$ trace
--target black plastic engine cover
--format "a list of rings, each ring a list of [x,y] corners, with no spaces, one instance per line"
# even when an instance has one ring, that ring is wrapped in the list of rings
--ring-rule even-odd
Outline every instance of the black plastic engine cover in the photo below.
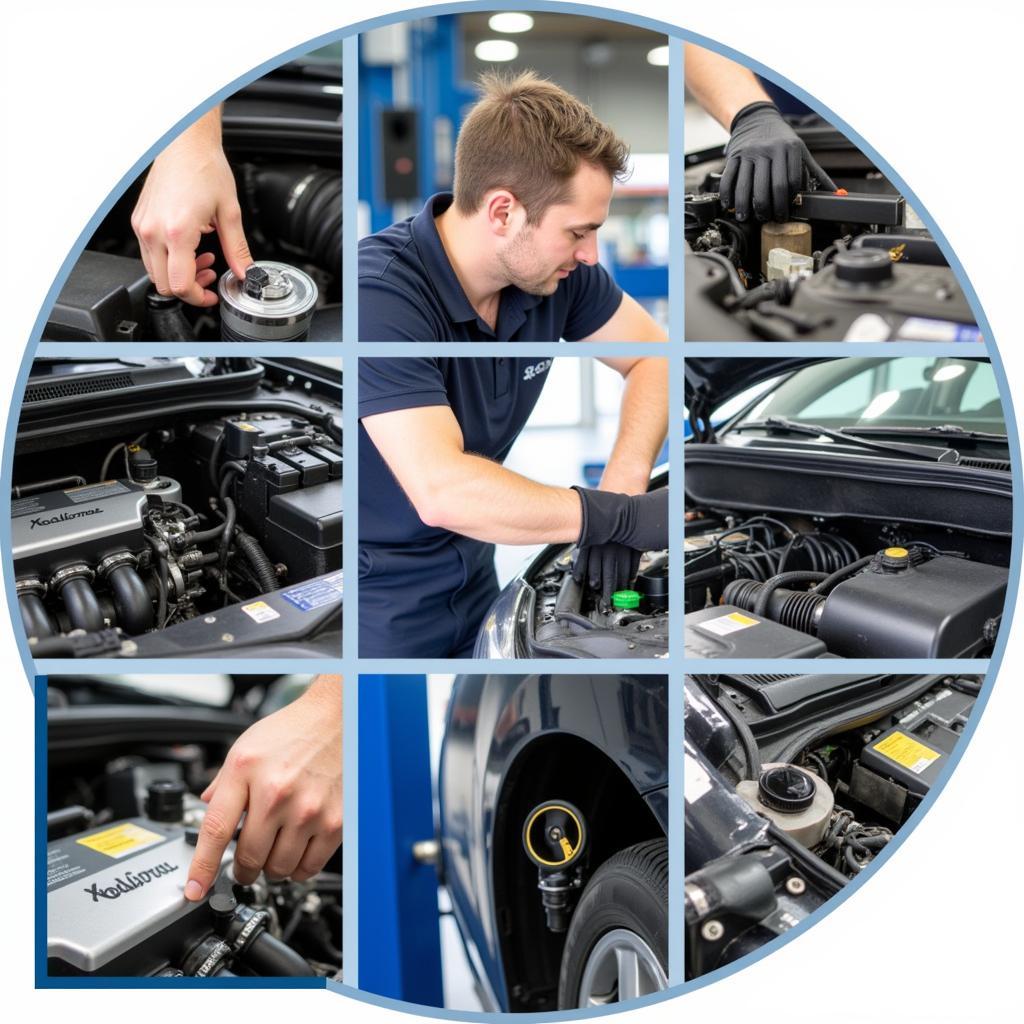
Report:
[[[1008,569],[940,554],[927,562],[892,573],[868,570],[838,584],[827,598],[818,625],[818,637],[824,641],[831,653],[846,657],[960,658],[973,656],[992,642],[1003,609],[1008,578]]]
[[[67,341],[102,341],[135,340],[141,336],[145,313],[144,301],[151,283],[141,260],[87,250],[79,258],[53,306],[44,334],[44,340]]]

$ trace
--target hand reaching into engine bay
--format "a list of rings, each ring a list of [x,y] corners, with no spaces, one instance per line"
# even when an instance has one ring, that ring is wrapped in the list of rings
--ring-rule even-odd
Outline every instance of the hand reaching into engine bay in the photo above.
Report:
[[[206,307],[217,304],[213,253],[196,254],[202,236],[216,231],[225,259],[237,278],[244,278],[246,268],[253,262],[243,229],[235,180],[221,145],[220,108],[213,109],[186,130],[154,160],[131,218],[131,225],[139,241],[143,264],[160,295],[175,296],[192,305]]]
[[[577,543],[579,549],[573,567],[573,575],[578,583],[586,579],[592,589],[599,592],[605,604],[609,602],[614,591],[628,585],[635,578],[642,552],[668,546],[668,489],[664,488],[638,495],[627,495],[576,487],[582,506],[582,528]]]
[[[201,827],[184,894],[188,900],[202,900],[216,879],[224,852],[245,814],[234,855],[234,878],[241,884],[252,884],[263,871],[270,879],[308,880],[322,869],[341,842],[343,813],[342,770],[342,700],[340,676],[319,675],[300,698],[248,728],[232,746],[222,767],[201,798],[209,804]]]

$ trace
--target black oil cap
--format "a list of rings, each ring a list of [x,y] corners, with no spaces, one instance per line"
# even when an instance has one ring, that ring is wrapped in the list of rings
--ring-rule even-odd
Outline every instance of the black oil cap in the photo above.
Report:
[[[176,295],[163,296],[153,288],[146,294],[145,302],[147,306],[150,310],[161,311],[171,310],[181,306],[181,301]]]
[[[878,285],[890,281],[893,275],[892,262],[886,250],[862,248],[843,251],[836,254],[834,261],[836,279],[844,283],[863,285]]]
[[[816,790],[815,782],[809,774],[792,765],[782,765],[767,769],[761,774],[758,783],[760,801],[768,807],[783,813],[796,813],[808,807],[813,801]]]
[[[269,275],[265,269],[254,264],[245,271],[245,279],[243,287],[245,293],[253,298],[260,299],[262,298],[263,289],[269,281]]]
[[[130,474],[132,481],[139,483],[147,483],[155,481],[158,476],[158,462],[146,449],[132,445],[129,449],[128,457]]]
[[[187,788],[182,780],[157,780],[149,784],[147,788],[146,813],[151,820],[159,822],[180,822],[184,814],[184,796]]]
[[[229,892],[219,891],[214,893],[209,897],[208,905],[211,911],[218,917],[229,917],[233,916],[238,904],[236,898]]]

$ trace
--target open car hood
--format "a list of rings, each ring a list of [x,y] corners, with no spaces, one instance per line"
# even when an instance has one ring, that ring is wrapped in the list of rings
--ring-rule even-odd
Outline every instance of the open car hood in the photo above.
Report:
[[[693,408],[696,398],[707,408],[713,409],[738,394],[762,381],[820,362],[827,361],[826,357],[808,358],[759,358],[728,357],[692,358],[688,357],[685,362],[685,398],[687,407]]]

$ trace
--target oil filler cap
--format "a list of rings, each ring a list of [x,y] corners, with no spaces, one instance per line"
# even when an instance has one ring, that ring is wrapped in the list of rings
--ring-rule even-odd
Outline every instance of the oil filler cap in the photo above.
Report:
[[[891,281],[893,275],[892,262],[887,251],[867,248],[849,250],[837,253],[833,261],[836,279],[840,282],[851,285],[880,285]]]
[[[816,790],[815,782],[809,774],[792,765],[778,765],[767,769],[762,773],[758,781],[758,797],[764,805],[782,813],[797,813],[809,807],[813,802]]]
[[[621,610],[629,610],[639,608],[641,596],[639,592],[635,590],[627,589],[614,592],[611,598],[612,607]]]

